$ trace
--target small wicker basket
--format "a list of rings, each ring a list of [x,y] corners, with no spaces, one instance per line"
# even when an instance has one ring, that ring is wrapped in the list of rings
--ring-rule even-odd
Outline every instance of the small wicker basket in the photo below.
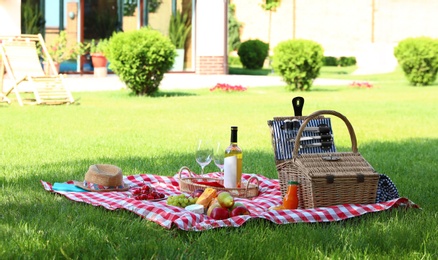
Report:
[[[223,179],[198,176],[194,176],[188,167],[184,166],[179,171],[179,187],[182,192],[191,193],[198,189],[204,189],[210,187],[215,189],[218,191],[226,191],[230,193],[233,197],[250,198],[258,196],[259,192],[259,179],[255,176],[250,177],[247,182],[242,182],[242,188],[224,188],[215,186],[211,186],[197,183],[195,182],[210,182],[217,183],[223,185]],[[182,174],[184,172],[188,172],[189,177],[183,177]]]
[[[321,110],[310,114],[303,122],[298,132],[294,145],[292,159],[276,165],[279,177],[280,187],[283,196],[286,194],[288,181],[292,180],[300,182],[298,194],[300,208],[311,208],[343,204],[367,204],[375,202],[379,175],[365,159],[361,156],[357,150],[357,145],[356,136],[352,126],[346,117],[336,111],[328,110]],[[328,114],[336,116],[343,120],[349,130],[352,146],[352,152],[319,153],[311,154],[298,154],[298,150],[300,146],[300,139],[305,128],[308,122],[314,118],[323,114]]]

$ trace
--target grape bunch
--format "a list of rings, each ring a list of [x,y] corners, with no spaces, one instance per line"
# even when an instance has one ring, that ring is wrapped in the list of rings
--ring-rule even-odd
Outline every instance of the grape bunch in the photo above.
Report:
[[[139,188],[134,189],[132,192],[133,196],[134,194],[134,199],[139,200],[150,200],[161,199],[165,198],[165,195],[164,194],[157,191],[156,190],[155,188],[148,185],[144,185]]]
[[[195,204],[197,200],[197,198],[191,197],[192,196],[187,197],[183,194],[181,194],[177,195],[169,196],[167,199],[167,204],[170,205],[184,208],[189,205]]]

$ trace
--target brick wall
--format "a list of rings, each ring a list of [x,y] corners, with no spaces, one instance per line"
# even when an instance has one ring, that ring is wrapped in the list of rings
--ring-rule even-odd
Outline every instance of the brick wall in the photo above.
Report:
[[[224,66],[224,57],[222,56],[198,56],[197,59],[196,64],[197,62],[196,73],[199,74],[228,74],[228,70],[229,69]]]

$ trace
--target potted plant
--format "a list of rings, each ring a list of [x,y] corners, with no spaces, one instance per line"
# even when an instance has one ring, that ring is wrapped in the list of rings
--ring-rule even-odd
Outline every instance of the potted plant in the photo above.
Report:
[[[189,18],[187,14],[183,14],[178,10],[174,15],[172,15],[170,19],[169,30],[169,38],[171,42],[175,45],[177,54],[175,58],[175,62],[172,70],[177,71],[182,71],[184,68],[184,64],[185,44],[188,37],[191,31],[191,26]]]
[[[94,75],[97,76],[106,76],[107,74],[107,60],[105,56],[105,54],[108,44],[108,39],[101,39],[96,43],[94,39],[93,39],[90,44],[90,55],[91,57],[94,70]]]
[[[74,42],[76,43],[69,43],[67,37],[66,31],[61,31],[57,37],[46,48],[48,53],[52,59],[57,70],[56,73],[59,73],[59,67],[61,63],[68,60],[77,58],[77,56],[83,55],[88,47],[82,43]],[[51,74],[47,64],[48,55],[42,55],[44,62],[43,61],[45,71],[47,75]]]

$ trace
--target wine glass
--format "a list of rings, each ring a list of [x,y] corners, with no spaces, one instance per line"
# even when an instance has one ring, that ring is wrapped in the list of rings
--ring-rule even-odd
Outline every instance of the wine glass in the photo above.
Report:
[[[215,164],[219,169],[222,174],[224,170],[224,160],[225,148],[222,147],[220,142],[219,141],[213,155],[213,160]]]
[[[201,174],[204,174],[204,169],[212,160],[213,152],[213,148],[210,142],[205,140],[199,140],[195,155],[196,161],[201,167]]]

